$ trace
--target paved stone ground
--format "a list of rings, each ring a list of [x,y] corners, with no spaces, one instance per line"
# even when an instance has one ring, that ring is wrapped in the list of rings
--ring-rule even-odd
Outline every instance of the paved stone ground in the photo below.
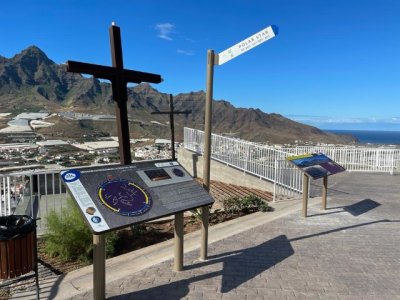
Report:
[[[10,294],[9,299],[19,299],[23,295],[28,295],[28,299],[36,299],[36,283],[33,271],[32,272],[20,277],[21,280],[11,284],[7,285],[2,288],[4,294]],[[53,285],[59,277],[56,273],[52,271],[49,267],[44,265],[39,262],[38,265],[38,275],[40,290],[42,297],[49,294]],[[7,281],[3,282],[7,284]]]
[[[172,260],[159,264],[107,285],[106,290],[109,299],[237,299],[400,299],[400,175],[347,173],[329,177],[329,193],[328,210],[322,211],[319,206],[309,207],[309,216],[306,220],[300,217],[300,211],[263,225],[214,243],[209,246],[210,259],[206,261],[198,261],[199,251],[194,251],[185,255],[185,268],[183,272],[172,272]],[[56,288],[60,279],[54,274],[46,273],[43,268],[41,279],[41,299],[53,299],[51,291]],[[89,292],[69,299],[93,299],[93,293]],[[29,295],[28,299],[34,299],[34,290],[32,286]],[[21,294],[15,294],[16,299],[24,299]]]
[[[181,272],[172,272],[172,261],[168,261],[107,285],[107,298],[113,299],[252,299],[400,299],[400,176],[373,174],[346,173],[333,176],[329,179],[329,193],[328,210],[322,211],[317,205],[309,209],[309,216],[306,220],[300,217],[300,212],[288,215],[265,225],[253,228],[243,233],[224,239],[209,246],[210,259],[206,261],[198,261],[198,250],[185,255],[185,270]],[[93,293],[86,293],[70,299],[92,299]]]

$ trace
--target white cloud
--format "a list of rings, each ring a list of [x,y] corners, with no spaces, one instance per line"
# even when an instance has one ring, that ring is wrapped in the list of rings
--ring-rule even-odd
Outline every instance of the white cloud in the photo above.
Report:
[[[175,27],[176,26],[170,23],[160,23],[155,26],[156,31],[157,29],[159,33],[157,36],[160,38],[167,40],[172,40],[171,36],[170,36],[174,31]]]
[[[353,118],[337,117],[317,116],[313,116],[293,115],[288,115],[287,117],[293,120],[306,123],[320,124],[341,123],[346,123],[350,124],[359,123],[363,123],[365,120],[358,118]]]
[[[400,121],[400,117],[389,117],[385,118],[369,117],[362,118],[358,117],[342,117],[320,116],[293,115],[292,115],[285,116],[295,121],[313,126],[320,128],[329,129],[339,129],[378,130],[399,130]]]
[[[351,124],[372,123],[376,123],[385,120],[381,120],[374,117],[370,118],[347,117],[338,117],[318,116],[314,116],[292,115],[288,115],[287,117],[293,120],[306,123],[319,124],[333,124],[331,123],[340,124]]]
[[[179,49],[178,48],[177,53],[189,56],[193,56],[194,54],[194,52],[190,51],[188,51]]]
[[[397,123],[395,124],[399,123],[400,125],[400,117],[392,117],[390,120],[391,123]]]

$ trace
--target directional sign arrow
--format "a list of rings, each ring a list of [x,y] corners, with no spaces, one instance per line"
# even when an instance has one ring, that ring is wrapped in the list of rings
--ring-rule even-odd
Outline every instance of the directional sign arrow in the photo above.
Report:
[[[215,64],[221,65],[234,58],[261,44],[270,39],[278,35],[279,30],[277,26],[273,25],[268,27],[247,38],[222,52],[218,54],[218,59]]]

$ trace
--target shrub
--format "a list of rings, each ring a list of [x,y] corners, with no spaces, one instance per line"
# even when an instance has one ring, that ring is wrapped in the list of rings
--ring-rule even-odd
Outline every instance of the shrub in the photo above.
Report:
[[[242,198],[243,209],[256,209],[256,210],[264,212],[272,210],[271,209],[271,208],[268,204],[268,203],[264,201],[260,198],[254,195],[249,195]]]
[[[48,216],[47,220],[48,224],[48,228],[47,233],[44,237],[44,250],[46,254],[52,257],[58,257],[62,260],[79,260],[83,262],[91,262],[93,254],[93,236],[88,226],[85,222],[76,204],[70,199],[67,202],[67,207],[62,208],[61,212],[51,211]],[[106,254],[109,258],[114,252],[116,243],[119,237],[115,231],[110,233],[106,234]]]
[[[267,202],[264,201],[260,198],[254,195],[249,195],[242,198],[236,197],[230,197],[223,200],[223,206],[225,211],[230,214],[236,214],[242,212],[246,213],[254,211],[270,211],[272,207],[269,207]]]
[[[223,200],[223,207],[226,213],[231,214],[237,213],[241,211],[240,204],[240,199],[237,197],[230,197]]]

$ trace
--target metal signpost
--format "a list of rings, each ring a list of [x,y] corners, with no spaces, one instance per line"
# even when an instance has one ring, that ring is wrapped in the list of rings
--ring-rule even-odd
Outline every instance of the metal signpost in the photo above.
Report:
[[[299,168],[300,168],[303,173],[303,197],[302,216],[307,218],[307,212],[309,192],[309,178],[316,179],[323,178],[322,197],[322,209],[326,211],[327,203],[327,196],[328,176],[336,174],[345,171],[345,168],[335,162],[325,155],[321,153],[315,153],[313,154],[306,154],[294,156],[287,157],[288,162],[289,161]]]
[[[208,50],[207,57],[206,102],[205,100],[205,129],[203,163],[203,186],[208,192],[210,188],[210,174],[211,152],[212,112],[214,66],[215,65],[221,65],[238,56],[261,44],[277,35],[279,30],[277,26],[272,25],[260,31],[253,35],[218,54],[214,54],[214,50]],[[205,260],[207,259],[208,231],[209,208],[206,206],[202,208],[202,219],[201,240],[202,238],[201,246],[200,259]]]

